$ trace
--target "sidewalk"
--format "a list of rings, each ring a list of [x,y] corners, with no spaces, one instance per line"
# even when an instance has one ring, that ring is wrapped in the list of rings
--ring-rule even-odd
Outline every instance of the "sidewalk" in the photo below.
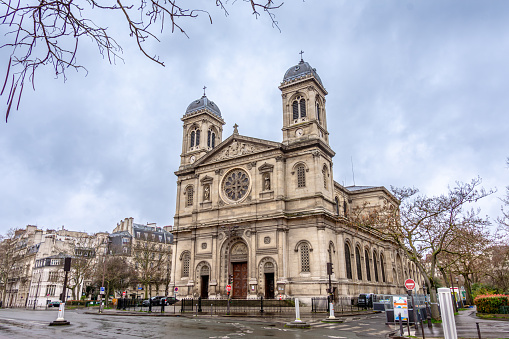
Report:
[[[455,316],[456,330],[459,339],[478,339],[477,324],[478,322],[482,339],[500,339],[509,338],[509,321],[505,320],[490,320],[478,318],[475,309],[467,309],[469,310],[460,311],[458,315]],[[424,323],[424,334],[426,339],[440,339],[444,338],[442,324],[433,324],[433,328],[429,330],[428,326]],[[422,338],[421,326],[416,333],[412,325],[411,330],[411,335],[418,338]],[[408,335],[406,327],[404,328],[404,335]]]

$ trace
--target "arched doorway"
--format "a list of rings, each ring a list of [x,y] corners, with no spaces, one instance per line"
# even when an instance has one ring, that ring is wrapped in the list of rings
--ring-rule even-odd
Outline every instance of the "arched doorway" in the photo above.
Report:
[[[232,297],[242,299],[247,298],[248,286],[248,250],[247,245],[243,242],[237,242],[231,247],[230,256],[230,260],[232,271]]]
[[[274,264],[271,262],[265,262],[263,270],[264,268],[265,292],[265,298],[268,299],[274,299],[274,293],[275,271]]]
[[[200,295],[202,299],[208,299],[209,287],[209,283],[210,269],[208,265],[203,265],[200,271],[200,275],[201,291]]]

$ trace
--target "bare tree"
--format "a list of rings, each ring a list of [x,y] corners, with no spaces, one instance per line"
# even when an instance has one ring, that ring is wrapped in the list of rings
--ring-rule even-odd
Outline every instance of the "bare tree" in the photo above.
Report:
[[[66,69],[82,70],[86,69],[78,62],[78,47],[84,38],[90,39],[97,45],[99,53],[111,62],[121,58],[122,48],[109,33],[108,26],[97,24],[100,13],[109,13],[111,18],[118,14],[126,25],[128,34],[134,38],[139,49],[147,58],[163,66],[165,66],[158,56],[150,54],[144,47],[147,40],[153,39],[158,41],[157,34],[169,25],[172,32],[177,31],[187,35],[183,26],[185,19],[192,19],[204,14],[212,24],[212,15],[205,9],[190,9],[183,0],[126,0],[109,0],[105,1],[89,0],[72,0],[38,1],[25,3],[20,1],[0,0],[0,24],[7,28],[8,32],[1,48],[7,48],[11,51],[4,83],[0,95],[8,92],[6,123],[13,103],[18,109],[26,79],[30,82],[35,90],[35,74],[40,66],[51,66],[57,77],[62,76],[66,80]],[[263,11],[270,17],[273,25],[277,27],[273,11],[283,4],[276,5],[273,0],[243,0],[251,9],[257,18]],[[215,5],[228,15],[225,5],[229,0],[215,0]]]
[[[453,244],[460,242],[461,230],[477,230],[489,224],[487,219],[479,216],[480,211],[474,209],[466,210],[467,206],[493,193],[493,191],[487,191],[480,187],[481,179],[477,178],[468,183],[457,183],[455,187],[449,189],[448,194],[432,197],[417,194],[418,190],[414,188],[392,188],[396,197],[401,203],[399,209],[394,207],[392,203],[387,203],[382,207],[370,209],[362,216],[361,224],[372,227],[391,239],[400,248],[405,251],[408,257],[418,268],[430,293],[432,304],[432,317],[438,320],[439,314],[436,306],[437,298],[436,292],[437,284],[437,276],[441,270],[450,269],[440,260],[445,253],[455,254]]]
[[[1,299],[1,307],[7,307],[6,300],[8,287],[12,287],[13,281],[19,274],[18,262],[20,262],[22,258],[19,254],[17,246],[17,233],[21,231],[21,230],[10,229],[5,236],[0,235],[0,282],[2,298]]]
[[[156,287],[156,294],[162,284],[165,288],[166,295],[168,295],[168,290],[170,281],[171,255],[171,251],[168,245],[150,241],[138,240],[133,245],[133,259],[139,283],[143,285],[146,299],[151,294],[152,286]]]

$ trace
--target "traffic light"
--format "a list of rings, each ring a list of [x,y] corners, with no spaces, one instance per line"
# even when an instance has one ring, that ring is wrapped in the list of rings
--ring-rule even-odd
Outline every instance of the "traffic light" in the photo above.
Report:
[[[333,265],[330,261],[328,264],[327,262],[327,273],[328,275],[332,275],[333,273]]]

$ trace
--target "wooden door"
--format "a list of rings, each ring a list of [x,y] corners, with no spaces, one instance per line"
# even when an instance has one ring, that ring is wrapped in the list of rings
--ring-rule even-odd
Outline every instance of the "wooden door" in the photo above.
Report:
[[[233,263],[233,275],[232,298],[238,298],[242,299],[247,297],[248,283],[248,277],[247,261],[242,263]]]
[[[268,299],[274,299],[274,273],[265,273],[265,298]]]
[[[208,299],[208,293],[209,281],[209,277],[208,275],[204,275],[202,276],[201,277],[201,298],[204,299]]]

